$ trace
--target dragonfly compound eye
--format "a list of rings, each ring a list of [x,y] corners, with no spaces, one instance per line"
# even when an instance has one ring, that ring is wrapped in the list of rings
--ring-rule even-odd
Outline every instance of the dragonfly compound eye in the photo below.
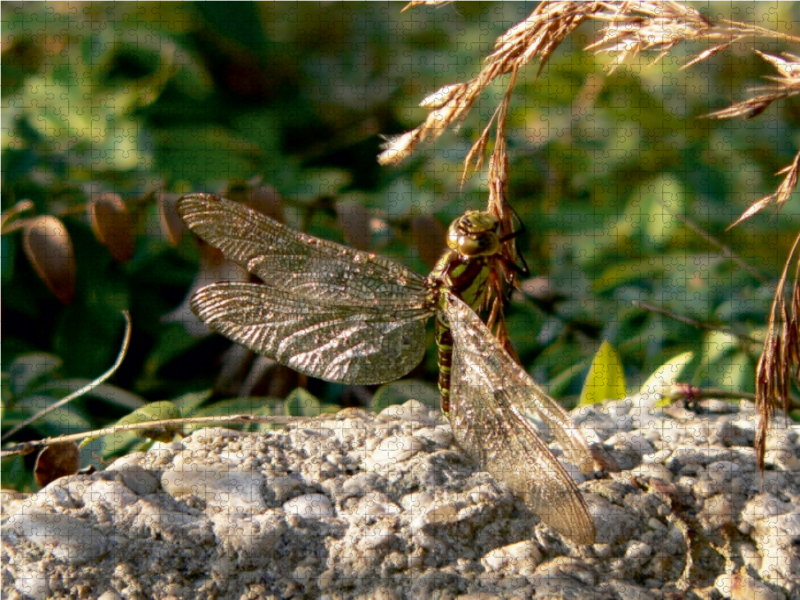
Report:
[[[470,211],[451,223],[448,232],[447,244],[449,248],[455,250],[463,256],[468,257],[493,255],[498,252],[500,244],[498,236],[499,222],[492,214],[482,211]]]

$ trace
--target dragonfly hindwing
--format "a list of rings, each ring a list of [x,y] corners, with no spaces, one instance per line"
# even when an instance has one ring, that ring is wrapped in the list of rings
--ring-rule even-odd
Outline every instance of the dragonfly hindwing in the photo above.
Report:
[[[448,294],[446,298],[447,314],[452,332],[453,346],[451,382],[450,420],[458,445],[483,468],[504,483],[550,526],[579,543],[593,543],[595,534],[594,525],[580,491],[522,411],[527,407],[537,411],[540,405],[551,411],[556,404],[509,356],[476,314],[457,297]],[[577,448],[572,445],[572,440],[582,437],[578,431],[560,432],[561,422],[550,418],[548,423],[559,440],[565,440],[565,453],[578,457],[580,462],[591,461],[588,446]],[[568,426],[575,427],[567,417]]]

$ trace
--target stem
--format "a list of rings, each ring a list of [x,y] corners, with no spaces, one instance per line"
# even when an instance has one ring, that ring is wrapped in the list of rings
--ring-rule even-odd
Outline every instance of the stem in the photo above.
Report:
[[[23,455],[28,454],[38,449],[64,442],[76,442],[92,437],[101,437],[117,433],[147,429],[167,428],[176,429],[180,426],[185,425],[223,423],[239,423],[243,424],[256,423],[285,424],[308,421],[311,417],[258,416],[242,414],[227,416],[203,417],[161,420],[112,426],[96,430],[20,443],[9,447],[0,452],[0,457],[4,457],[19,454]]]

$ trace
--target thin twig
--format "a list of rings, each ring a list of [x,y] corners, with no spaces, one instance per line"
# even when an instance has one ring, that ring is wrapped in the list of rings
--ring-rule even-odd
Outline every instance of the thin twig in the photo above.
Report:
[[[697,400],[708,399],[731,400],[744,400],[755,401],[758,394],[746,392],[730,390],[722,388],[702,388],[677,384],[666,395],[670,400],[686,399]],[[792,396],[791,401],[793,407],[800,407],[800,397]]]
[[[132,328],[130,314],[126,309],[122,311],[126,324],[124,338],[118,356],[112,367],[99,377],[91,382],[65,397],[14,427],[0,438],[0,441],[4,441],[13,434],[39,419],[46,414],[60,407],[65,405],[76,398],[91,391],[103,383],[114,374],[121,364],[126,356],[130,341]]]
[[[718,331],[730,334],[744,341],[758,345],[759,341],[745,334],[740,333],[730,328],[701,322],[675,313],[663,308],[640,301],[633,301],[634,305],[648,311],[664,315],[680,322],[702,329],[710,331]]]
[[[763,285],[770,285],[769,279],[763,275],[754,267],[746,262],[734,253],[732,249],[709,233],[689,218],[680,214],[675,214],[676,218],[689,228],[712,244],[720,249],[722,258],[731,260],[749,273]]]
[[[65,435],[20,443],[9,447],[0,452],[0,457],[28,454],[38,449],[62,442],[75,442],[94,437],[101,437],[118,433],[137,430],[166,428],[175,429],[183,425],[224,423],[233,424],[249,424],[254,423],[277,424],[287,424],[308,421],[312,417],[261,416],[242,414],[228,416],[200,417],[176,419],[170,419],[111,426],[97,430]]]

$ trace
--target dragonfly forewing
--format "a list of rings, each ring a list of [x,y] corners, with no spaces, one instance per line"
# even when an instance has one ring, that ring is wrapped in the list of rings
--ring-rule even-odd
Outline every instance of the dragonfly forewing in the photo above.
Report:
[[[463,450],[484,469],[503,482],[550,526],[578,543],[588,544],[594,542],[595,530],[593,521],[581,494],[573,480],[549,449],[523,411],[531,406],[530,397],[544,393],[508,354],[475,313],[457,297],[447,293],[445,307],[453,338],[451,382],[450,419],[456,440]],[[574,425],[570,435],[561,434],[567,455],[583,456],[583,450],[570,447],[571,442],[580,435]],[[564,424],[560,419],[549,419],[556,431]]]
[[[397,308],[422,309],[426,306],[425,279],[420,275],[389,259],[312,236],[283,225],[244,205],[209,194],[191,194],[181,198],[176,208],[190,229],[211,245],[222,251],[224,255],[261,279],[268,285],[289,291],[298,296],[351,306],[393,306]]]

